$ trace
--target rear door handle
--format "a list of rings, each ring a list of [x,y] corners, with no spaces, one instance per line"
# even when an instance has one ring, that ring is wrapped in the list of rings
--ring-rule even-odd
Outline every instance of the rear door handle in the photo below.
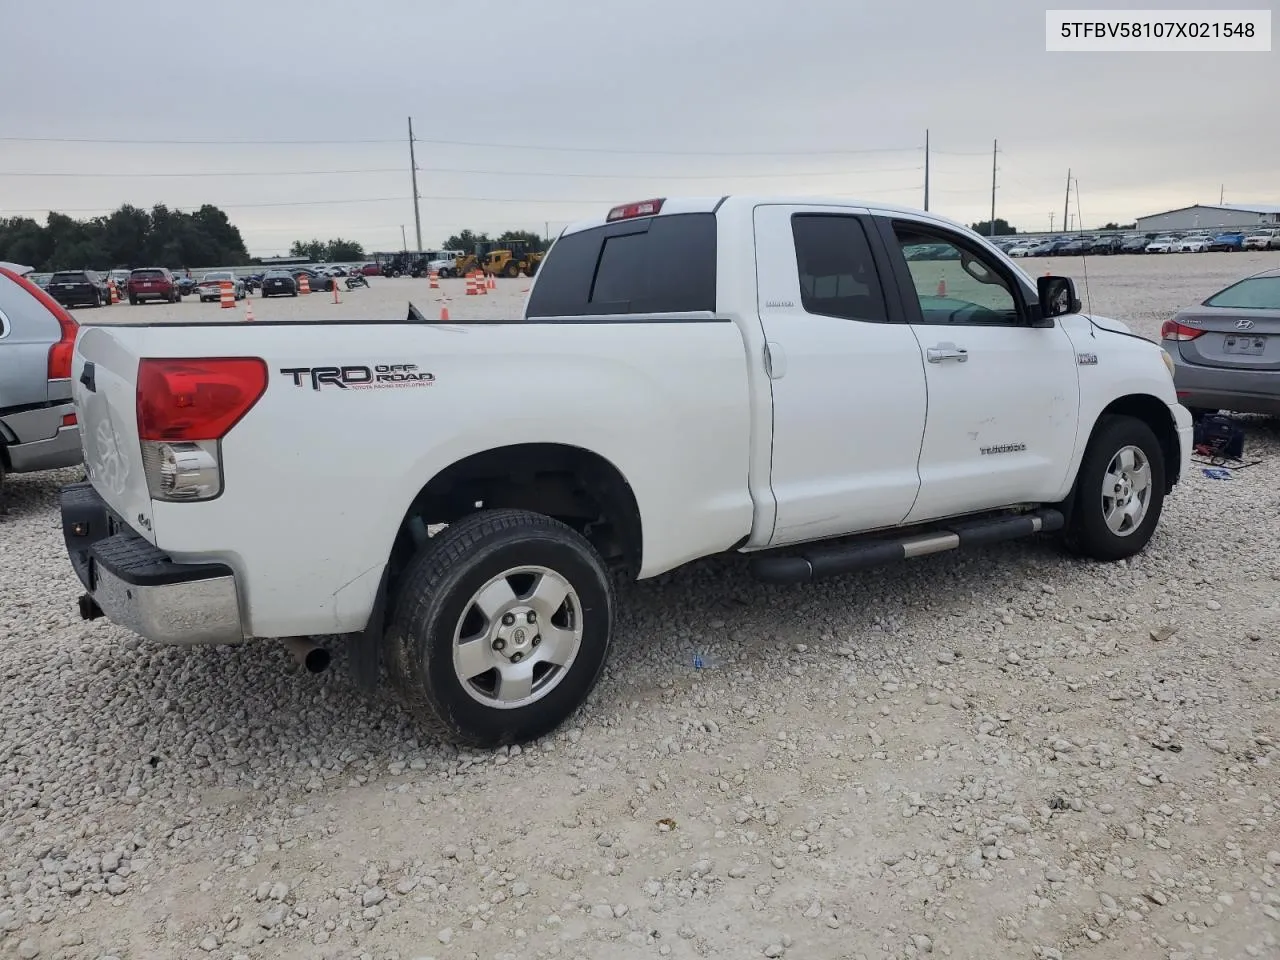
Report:
[[[967,362],[968,354],[966,349],[958,347],[952,343],[942,343],[935,346],[927,348],[927,360],[932,363],[940,363],[947,360],[954,360],[961,363]]]

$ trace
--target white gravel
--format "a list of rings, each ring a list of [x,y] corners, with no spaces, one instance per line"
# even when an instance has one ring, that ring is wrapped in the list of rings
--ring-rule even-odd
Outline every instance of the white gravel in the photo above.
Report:
[[[757,586],[731,560],[708,561],[629,590],[613,662],[587,708],[558,734],[524,748],[475,755],[419,739],[398,706],[365,700],[351,686],[341,648],[329,673],[304,675],[277,644],[190,650],[152,648],[106,622],[80,623],[56,519],[56,489],[76,472],[11,478],[11,514],[0,518],[0,632],[9,648],[0,675],[0,956],[86,960],[190,957],[403,960],[686,957],[891,958],[1242,958],[1280,955],[1280,661],[1277,657],[1280,424],[1250,420],[1249,455],[1266,461],[1223,482],[1193,476],[1177,491],[1149,552],[1127,564],[1101,566],[1066,560],[1050,542],[939,556],[800,589]],[[1169,313],[1258,264],[1258,256],[1090,259],[1093,308],[1136,322],[1148,336]],[[366,303],[402,305],[409,282],[375,283]],[[693,670],[692,650],[719,667]]]

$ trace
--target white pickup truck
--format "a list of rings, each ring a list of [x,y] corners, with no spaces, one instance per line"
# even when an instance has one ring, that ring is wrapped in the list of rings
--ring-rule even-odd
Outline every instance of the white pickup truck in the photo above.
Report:
[[[305,654],[316,637],[344,635],[360,682],[374,685],[382,669],[429,728],[456,742],[480,746],[529,740],[555,728],[583,702],[601,674],[615,626],[614,573],[646,579],[707,555],[736,551],[758,579],[790,584],[950,549],[1057,531],[1076,554],[1113,561],[1142,551],[1191,455],[1191,416],[1177,401],[1165,351],[1113,320],[1083,314],[1069,278],[1028,276],[974,232],[930,213],[840,200],[730,197],[632,203],[563,231],[533,283],[522,320],[428,322],[411,305],[405,321],[223,324],[142,322],[83,328],[74,355],[73,387],[90,481],[64,488],[61,511],[68,553],[84,585],[82,616],[105,616],[159,643],[226,643],[278,637]]]

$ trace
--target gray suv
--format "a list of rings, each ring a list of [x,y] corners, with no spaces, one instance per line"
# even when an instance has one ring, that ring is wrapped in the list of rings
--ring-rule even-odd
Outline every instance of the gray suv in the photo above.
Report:
[[[70,375],[78,324],[68,311],[26,277],[31,268],[0,262],[0,508],[3,504],[2,484],[6,473],[23,473],[74,466],[82,462],[82,450],[73,402]]]

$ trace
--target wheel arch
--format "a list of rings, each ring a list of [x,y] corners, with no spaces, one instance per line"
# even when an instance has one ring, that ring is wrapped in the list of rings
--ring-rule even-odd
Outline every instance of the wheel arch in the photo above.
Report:
[[[507,508],[524,509],[556,518],[585,535],[610,565],[632,578],[640,571],[643,555],[643,531],[638,503],[633,488],[616,465],[596,452],[572,445],[555,443],[524,443],[491,448],[465,456],[436,473],[417,492],[404,511],[391,548],[391,579],[425,537],[427,527],[453,522],[480,509]]]

